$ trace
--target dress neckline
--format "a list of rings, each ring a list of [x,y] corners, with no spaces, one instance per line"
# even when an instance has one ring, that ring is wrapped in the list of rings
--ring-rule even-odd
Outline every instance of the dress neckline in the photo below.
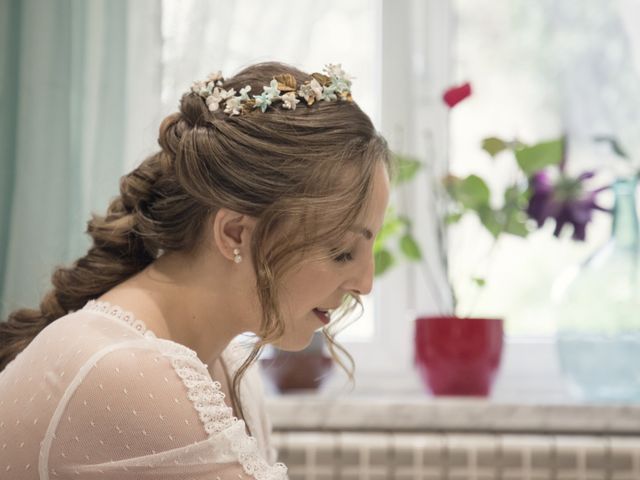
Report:
[[[158,338],[156,334],[152,330],[148,328],[146,324],[143,320],[139,319],[131,312],[126,310],[115,304],[102,300],[98,300],[92,299],[87,302],[81,310],[95,312],[112,319],[123,322],[145,337]]]
[[[185,350],[197,358],[197,354],[193,349],[173,340],[160,337],[151,329],[147,325],[143,320],[138,318],[131,312],[114,303],[108,301],[92,299],[83,306],[81,310],[96,313],[102,316],[119,322],[123,322],[140,334],[147,338],[156,339],[176,345],[180,348]],[[225,365],[232,360],[227,355],[228,346],[222,352],[220,356]],[[199,358],[198,359],[208,368],[209,364]]]

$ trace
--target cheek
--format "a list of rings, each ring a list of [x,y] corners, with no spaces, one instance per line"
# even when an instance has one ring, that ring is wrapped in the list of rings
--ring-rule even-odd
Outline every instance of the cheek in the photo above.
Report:
[[[303,272],[296,278],[291,287],[292,293],[292,301],[300,308],[306,308],[309,310],[319,306],[325,306],[324,304],[332,301],[339,284],[337,276],[325,268],[316,268],[316,269]]]

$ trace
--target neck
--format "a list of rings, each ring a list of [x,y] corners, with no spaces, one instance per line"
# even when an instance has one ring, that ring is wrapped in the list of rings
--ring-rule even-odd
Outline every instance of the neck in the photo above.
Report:
[[[224,259],[202,258],[194,259],[175,253],[163,255],[143,270],[105,294],[101,299],[117,304],[130,311],[141,320],[159,337],[179,343],[195,351],[202,362],[210,363],[216,360],[234,337],[251,329],[246,319],[256,317],[246,309],[237,309],[239,294],[246,295],[246,286],[236,268],[235,272]]]

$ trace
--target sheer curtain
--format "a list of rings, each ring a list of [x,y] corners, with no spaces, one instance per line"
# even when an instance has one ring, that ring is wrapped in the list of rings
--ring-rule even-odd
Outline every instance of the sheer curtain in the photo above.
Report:
[[[90,238],[84,233],[90,211],[104,212],[111,196],[117,194],[118,177],[153,150],[160,117],[160,1],[97,0],[89,2],[69,0],[0,0],[0,136],[0,299],[3,318],[15,308],[36,305],[50,284],[50,276],[55,265],[70,262],[85,252]]]

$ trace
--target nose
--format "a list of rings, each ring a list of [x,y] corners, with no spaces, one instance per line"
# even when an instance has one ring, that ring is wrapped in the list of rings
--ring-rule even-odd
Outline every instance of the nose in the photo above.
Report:
[[[362,295],[368,295],[372,290],[375,268],[374,256],[372,254],[366,257],[368,258],[356,269],[354,269],[349,285],[348,283],[349,290]]]

